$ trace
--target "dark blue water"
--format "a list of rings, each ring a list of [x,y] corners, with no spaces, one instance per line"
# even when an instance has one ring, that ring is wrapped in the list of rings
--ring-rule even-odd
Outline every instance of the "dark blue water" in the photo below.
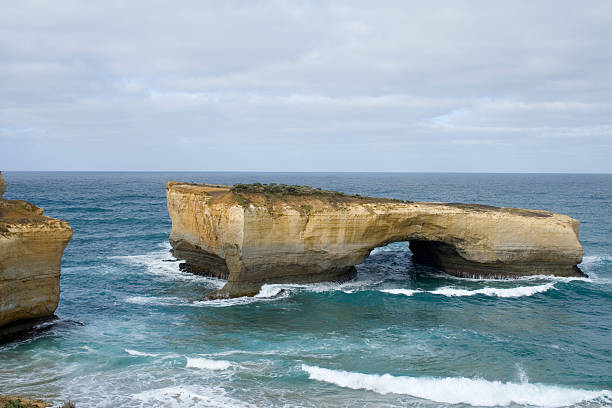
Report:
[[[7,198],[25,199],[43,207],[48,215],[68,220],[75,232],[63,258],[61,303],[57,311],[61,321],[39,337],[0,347],[0,392],[61,401],[71,398],[79,407],[224,406],[509,406],[599,406],[612,404],[612,190],[612,175],[474,174],[200,173],[30,173],[6,172]],[[168,251],[169,220],[165,203],[165,182],[172,180],[229,184],[254,181],[309,185],[352,193],[412,200],[464,202],[549,210],[567,214],[581,221],[581,238],[586,254],[581,268],[591,277],[577,280],[543,277],[514,281],[484,281],[456,279],[411,263],[407,243],[395,243],[377,250],[359,267],[356,280],[342,284],[282,285],[284,295],[269,298],[282,287],[266,286],[258,298],[203,302],[203,294],[224,282],[181,273]]]

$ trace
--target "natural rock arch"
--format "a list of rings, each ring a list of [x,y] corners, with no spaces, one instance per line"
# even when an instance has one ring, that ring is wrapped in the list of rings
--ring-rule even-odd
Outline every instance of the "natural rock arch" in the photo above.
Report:
[[[409,241],[415,261],[431,265],[457,276],[510,277],[539,274],[550,274],[563,276],[582,275],[576,265],[582,260],[582,248],[578,239],[578,222],[570,217],[545,211],[494,207],[468,204],[421,203],[345,195],[317,190],[288,190],[277,194],[258,187],[237,189],[232,187],[169,182],[167,188],[168,209],[172,222],[171,242],[176,258],[186,259],[183,270],[220,277],[229,280],[224,288],[210,296],[231,297],[256,294],[263,283],[301,283],[345,279],[353,274],[355,265],[362,263],[372,249],[399,241]]]

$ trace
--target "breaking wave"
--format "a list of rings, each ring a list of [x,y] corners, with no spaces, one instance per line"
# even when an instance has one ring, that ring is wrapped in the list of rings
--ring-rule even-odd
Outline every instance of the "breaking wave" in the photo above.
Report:
[[[421,290],[400,289],[382,289],[379,291],[386,293],[388,293],[398,295],[412,296],[416,293],[421,293],[426,292]]]
[[[165,306],[194,307],[224,307],[249,304],[255,302],[276,300],[288,297],[290,294],[289,289],[292,287],[284,285],[263,285],[258,294],[251,297],[247,296],[229,299],[203,300],[194,301],[172,296],[163,297],[151,296],[132,296],[125,299],[127,303],[142,305]]]
[[[554,288],[554,283],[548,283],[548,284],[532,286],[522,286],[511,288],[495,288],[489,287],[473,290],[468,290],[449,287],[444,287],[428,292],[435,295],[440,295],[452,297],[455,296],[472,296],[476,295],[495,296],[503,298],[511,298],[527,296],[531,296],[535,294],[545,292]]]
[[[186,366],[188,368],[193,368],[213,370],[224,370],[228,369],[232,365],[229,361],[221,360],[215,360],[203,358],[194,358],[186,357],[187,361]]]
[[[502,298],[513,298],[527,296],[531,296],[538,293],[542,293],[554,288],[554,283],[549,283],[544,285],[524,286],[509,288],[499,288],[487,287],[480,289],[469,290],[450,287],[444,287],[430,291],[403,289],[382,289],[379,291],[383,292],[398,295],[412,296],[417,293],[429,293],[435,295],[440,295],[449,297],[472,296],[479,295],[490,296],[494,296]]]
[[[117,261],[133,265],[142,266],[147,273],[161,278],[173,280],[202,282],[214,287],[219,288],[223,286],[225,282],[216,278],[198,275],[179,270],[179,261],[173,257],[169,252],[171,247],[169,243],[162,243],[159,250],[144,254],[138,255],[115,256],[109,258]]]
[[[281,285],[271,284],[269,285],[265,284],[261,288],[257,295],[251,297],[247,296],[228,299],[217,299],[213,300],[197,301],[193,303],[193,306],[206,307],[226,307],[249,304],[251,303],[265,301],[277,300],[286,298],[290,296],[291,285]]]
[[[442,378],[428,377],[417,377],[367,374],[327,369],[314,366],[302,365],[302,370],[308,373],[310,379],[331,383],[345,388],[369,390],[381,394],[395,393],[408,395],[441,403],[457,404],[462,403],[479,406],[505,406],[513,403],[546,407],[559,407],[571,405],[584,401],[599,399],[603,402],[612,402],[612,394],[609,390],[596,391],[568,388],[553,385],[491,381],[461,377],[446,377]]]

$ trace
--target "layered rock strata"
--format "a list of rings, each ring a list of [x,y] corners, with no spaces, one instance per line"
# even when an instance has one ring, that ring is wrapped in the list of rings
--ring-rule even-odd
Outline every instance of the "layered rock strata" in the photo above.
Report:
[[[464,277],[508,278],[540,274],[564,276],[582,276],[577,266],[581,261],[583,253],[578,237],[579,222],[570,217],[545,211],[495,207],[481,205],[410,202],[347,195],[311,189],[305,194],[298,188],[287,188],[279,192],[266,187],[245,188],[170,182],[167,186],[167,204],[172,223],[170,241],[176,257],[185,260],[184,270],[228,279],[222,290],[209,294],[209,298],[232,297],[256,294],[264,283],[300,283],[347,279],[354,275],[355,265],[364,261],[372,249],[399,241],[409,241],[415,262],[431,265],[453,275]]]
[[[42,209],[23,200],[7,200],[0,197],[0,339],[28,328],[43,318],[52,316],[58,305],[60,292],[60,266],[62,254],[72,235],[72,230],[67,222],[45,216]],[[0,172],[0,192],[4,189],[4,182]]]

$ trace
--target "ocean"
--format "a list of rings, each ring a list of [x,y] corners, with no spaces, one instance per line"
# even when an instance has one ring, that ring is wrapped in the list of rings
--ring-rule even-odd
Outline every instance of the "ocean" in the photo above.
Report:
[[[56,323],[40,328],[38,335],[0,346],[0,393],[46,399],[58,404],[69,399],[79,407],[376,407],[565,406],[588,407],[612,406],[612,175],[544,174],[306,173],[211,173],[13,172],[3,172],[7,185],[6,199],[24,199],[44,208],[47,215],[67,220],[75,231],[62,260],[61,297]],[[265,285],[257,297],[205,302],[204,294],[223,285],[224,281],[182,273],[169,251],[170,222],[165,203],[165,183],[170,180],[227,184],[254,182],[304,184],[356,194],[420,201],[463,202],[548,210],[569,215],[581,221],[580,237],[586,253],[581,268],[589,278],[559,278],[541,276],[518,280],[475,280],[454,278],[428,267],[412,264],[407,241],[374,249],[351,282],[302,285]]]

